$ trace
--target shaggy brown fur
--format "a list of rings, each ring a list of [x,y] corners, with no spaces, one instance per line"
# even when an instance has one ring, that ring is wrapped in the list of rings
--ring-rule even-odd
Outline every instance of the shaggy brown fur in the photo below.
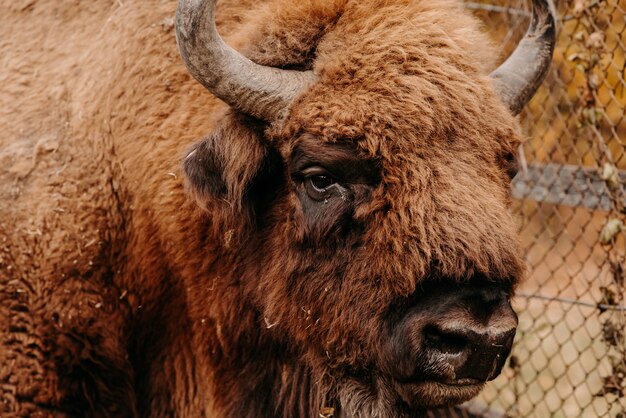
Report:
[[[380,341],[386,315],[438,281],[472,284],[476,277],[507,289],[521,278],[522,267],[508,204],[507,160],[519,142],[515,122],[491,88],[487,74],[494,56],[477,23],[453,0],[231,0],[218,2],[218,26],[228,42],[259,63],[287,68],[314,68],[319,81],[297,99],[286,119],[269,126],[229,111],[189,77],[179,58],[170,22],[176,6],[173,1],[4,1],[0,38],[3,68],[0,96],[0,371],[0,416],[317,417],[322,406],[333,406],[337,416],[398,416],[405,413],[394,387],[379,371],[387,367]],[[301,173],[303,161],[324,157],[351,185],[348,194],[326,196],[327,203],[310,201]],[[430,392],[431,402],[455,400],[455,394]]]

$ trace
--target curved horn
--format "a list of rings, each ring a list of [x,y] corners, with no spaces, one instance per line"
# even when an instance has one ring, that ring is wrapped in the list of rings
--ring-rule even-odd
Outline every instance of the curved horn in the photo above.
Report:
[[[550,0],[532,0],[532,18],[529,29],[526,34],[510,57],[498,68],[491,75],[495,88],[502,100],[509,108],[514,115],[519,114],[524,106],[528,103],[545,77],[552,58],[556,39],[556,30],[555,15]]]
[[[215,23],[215,0],[180,0],[176,14],[176,37],[181,55],[191,74],[212,93],[239,111],[266,121],[271,121],[279,117],[297,95],[314,80],[313,71],[296,71],[279,69],[256,64],[227,45],[218,34]]]

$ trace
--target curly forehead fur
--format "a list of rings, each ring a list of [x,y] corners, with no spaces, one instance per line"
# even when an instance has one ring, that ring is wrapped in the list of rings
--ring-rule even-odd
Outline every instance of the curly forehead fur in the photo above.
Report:
[[[293,105],[287,123],[268,132],[284,157],[288,156],[302,132],[313,134],[322,142],[349,141],[358,145],[364,156],[381,161],[384,185],[377,193],[371,208],[385,208],[390,214],[374,229],[379,236],[395,235],[397,241],[383,243],[378,236],[369,237],[368,242],[398,248],[409,245],[421,255],[417,265],[410,265],[409,283],[427,273],[435,260],[441,275],[463,278],[478,271],[499,276],[508,273],[511,263],[520,268],[515,247],[501,247],[516,230],[507,213],[508,179],[503,168],[504,158],[515,151],[520,142],[515,122],[491,88],[488,75],[495,56],[477,21],[466,13],[457,1],[387,1],[307,1],[288,6],[282,1],[269,5],[251,29],[253,35],[243,48],[245,53],[259,63],[286,68],[313,68],[320,80]],[[480,224],[471,221],[477,214],[494,217]]]

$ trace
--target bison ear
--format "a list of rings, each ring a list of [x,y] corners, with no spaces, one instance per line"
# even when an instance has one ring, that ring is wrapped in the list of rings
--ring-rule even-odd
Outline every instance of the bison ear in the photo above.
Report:
[[[183,170],[185,174],[187,188],[200,206],[211,213],[213,220],[221,227],[234,228],[236,224],[243,225],[256,222],[282,186],[283,163],[277,150],[269,145],[262,136],[266,126],[258,120],[236,113],[228,113],[222,120],[214,132],[197,142],[188,153],[183,162]]]

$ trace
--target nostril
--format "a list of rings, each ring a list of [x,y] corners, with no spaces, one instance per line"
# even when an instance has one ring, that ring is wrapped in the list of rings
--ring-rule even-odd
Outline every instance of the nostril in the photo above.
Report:
[[[465,363],[456,369],[456,378],[472,378],[484,381],[492,380],[499,374],[511,349],[515,333],[515,329],[496,335],[490,335],[486,334],[482,336],[481,341],[477,341]]]
[[[441,352],[447,354],[459,354],[467,350],[469,342],[467,338],[460,333],[447,331],[444,331],[434,326],[427,326],[424,330],[425,341],[428,346]]]
[[[494,335],[488,332],[478,333],[465,328],[443,328],[434,324],[430,324],[423,329],[425,348],[433,355],[432,359],[442,365],[446,365],[452,373],[453,379],[469,378],[482,381],[491,380],[499,374],[510,351],[515,333],[515,329]]]

